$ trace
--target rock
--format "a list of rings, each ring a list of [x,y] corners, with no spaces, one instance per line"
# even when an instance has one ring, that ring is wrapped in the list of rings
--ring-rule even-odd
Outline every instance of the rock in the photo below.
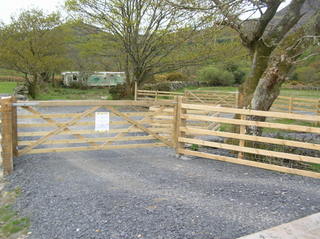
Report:
[[[184,156],[184,155],[180,157],[181,160],[188,161],[193,159],[187,156]]]
[[[17,86],[14,90],[14,96],[16,96],[18,100],[26,100],[29,93],[28,88],[26,85],[21,85]]]
[[[25,95],[17,94],[14,96],[18,99],[16,100],[27,100],[27,97]]]

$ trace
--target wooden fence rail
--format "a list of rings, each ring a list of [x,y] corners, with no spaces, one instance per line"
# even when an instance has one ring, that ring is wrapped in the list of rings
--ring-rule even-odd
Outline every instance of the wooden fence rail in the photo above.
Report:
[[[287,112],[292,113],[292,112],[305,113],[316,114],[320,115],[320,98],[318,99],[305,98],[299,97],[279,96],[278,97],[272,106],[271,110],[283,112]]]
[[[13,171],[13,158],[20,155],[59,152],[99,150],[146,147],[159,147],[168,146],[174,148],[178,154],[182,154],[218,160],[266,169],[312,177],[320,178],[320,173],[310,170],[314,168],[320,168],[320,142],[317,138],[320,134],[320,127],[313,126],[315,122],[320,122],[320,116],[316,115],[252,110],[204,104],[192,104],[184,99],[185,93],[175,96],[173,100],[163,100],[159,98],[155,101],[55,101],[15,102],[14,98],[1,99],[1,108],[2,122],[1,126],[3,166],[7,175]],[[100,133],[94,130],[94,116],[99,108],[110,113],[110,129],[107,134]],[[81,106],[78,111],[65,113],[59,112],[59,107]],[[315,140],[304,142],[305,134],[313,135]],[[265,129],[267,134],[253,134],[249,132]],[[228,131],[226,126],[239,127],[240,131]],[[265,121],[259,121],[252,119],[256,116],[265,117]],[[192,150],[191,144],[200,146],[200,151]],[[225,96],[220,97],[221,103]],[[50,107],[56,110],[50,112]],[[240,118],[233,117],[240,114]],[[223,151],[223,155],[219,154]]]
[[[320,135],[320,128],[292,123],[289,124],[273,122],[273,120],[280,120],[284,119],[297,120],[309,123],[320,122],[320,116],[295,114],[293,113],[287,113],[258,111],[242,109],[234,109],[223,107],[218,107],[207,105],[200,105],[181,103],[179,101],[180,106],[176,107],[182,111],[177,114],[181,116],[179,127],[176,137],[177,153],[218,160],[283,172],[318,178],[320,178],[320,173],[309,171],[305,169],[313,167],[313,164],[320,165],[320,158],[316,156],[311,156],[295,153],[288,153],[286,149],[289,147],[292,152],[292,148],[313,150],[316,155],[320,155],[320,144],[312,142],[304,142],[300,140],[292,139],[277,138],[268,136],[255,136],[246,132],[251,128],[259,128],[276,129],[278,134],[281,132],[296,132]],[[232,126],[241,126],[239,133],[209,130],[201,129],[193,127],[190,123],[194,120],[208,122],[217,122],[231,125]],[[190,144],[202,146],[210,148],[218,148],[229,152],[229,156],[219,155],[212,153],[194,151],[186,148],[186,144]],[[249,160],[253,155],[256,159],[257,154],[261,158],[273,158],[273,162],[282,162],[285,160],[301,163],[297,168],[292,168],[279,164],[270,164]],[[224,114],[217,116],[207,116],[194,113],[187,113],[191,110],[200,110],[203,112],[219,112]],[[208,136],[220,137],[224,139],[224,143],[218,142],[213,142],[207,139]],[[267,121],[255,121],[251,120],[251,116],[260,116],[267,117]],[[240,119],[229,118],[225,115],[230,113],[238,114],[242,116]],[[258,143],[263,143],[263,147],[260,147]],[[238,144],[234,145],[235,139]],[[205,135],[205,139],[201,138]]]
[[[155,91],[149,90],[140,90],[136,89],[136,94],[135,100],[154,100],[165,99],[172,100],[176,97],[180,96],[184,96],[183,102],[188,103],[201,104],[216,105],[220,105],[226,107],[231,107],[238,108],[238,92],[211,91],[207,90],[186,90],[183,92]],[[281,112],[296,113],[309,114],[320,115],[320,98],[316,99],[299,97],[282,96],[278,96],[271,109],[272,111]]]
[[[154,101],[167,99],[168,100],[174,100],[174,98],[180,96],[184,96],[183,102],[188,103],[196,103],[206,104],[219,105],[227,107],[237,107],[238,92],[228,92],[214,91],[192,90],[186,90],[183,92],[158,91],[144,90],[136,90],[135,96],[135,100],[150,100]]]

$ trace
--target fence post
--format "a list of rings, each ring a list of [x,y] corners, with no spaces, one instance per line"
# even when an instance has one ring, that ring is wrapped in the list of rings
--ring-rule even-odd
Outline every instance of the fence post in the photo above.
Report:
[[[13,172],[13,127],[12,122],[13,124],[12,115],[13,110],[12,103],[12,98],[6,98],[1,100],[2,120],[2,131],[1,129],[2,137],[1,143],[2,145],[2,152],[3,166],[4,174],[7,175]]]
[[[239,131],[240,135],[245,134],[246,132],[246,126],[244,125],[240,125],[240,127]],[[240,147],[244,147],[245,145],[245,140],[241,139],[239,141],[239,145]],[[244,159],[244,153],[242,152],[238,152],[238,158],[240,159]],[[246,115],[243,115],[243,113],[240,117],[241,120],[246,120]]]
[[[134,88],[135,86],[134,91],[134,100],[137,101],[137,93],[138,89],[137,82],[136,80],[135,83]]]
[[[239,106],[239,93],[238,91],[235,95],[235,108],[238,108]]]
[[[293,109],[293,97],[290,97],[289,101],[289,105],[288,109],[289,113],[292,113]]]
[[[182,114],[186,114],[186,109],[183,109],[182,106],[183,96],[179,96],[177,97],[176,97],[175,116],[175,123],[174,142],[174,146],[176,150],[176,154],[178,155],[180,154],[180,150],[185,148],[185,143],[181,142],[179,142],[179,137],[185,137],[185,133],[180,130],[180,127],[185,127],[186,125],[186,120],[184,119],[182,119]]]
[[[156,90],[155,95],[155,101],[157,101],[158,97],[158,90]]]
[[[184,90],[184,96],[185,102],[188,102],[188,90]]]
[[[17,121],[17,107],[12,105],[12,142],[13,152],[13,156],[16,157],[18,156],[18,137],[17,132],[18,134]],[[12,104],[17,102],[17,101],[16,97],[12,97]]]
[[[320,116],[320,99],[318,100],[317,109],[317,115]],[[320,126],[320,122],[319,120],[316,124],[316,126]]]

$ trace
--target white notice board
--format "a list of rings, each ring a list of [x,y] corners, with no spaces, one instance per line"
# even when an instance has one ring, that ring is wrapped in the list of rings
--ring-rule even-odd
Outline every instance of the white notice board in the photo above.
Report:
[[[108,131],[109,131],[109,123],[110,121],[109,116],[109,112],[96,112],[95,115],[95,131],[103,132]]]

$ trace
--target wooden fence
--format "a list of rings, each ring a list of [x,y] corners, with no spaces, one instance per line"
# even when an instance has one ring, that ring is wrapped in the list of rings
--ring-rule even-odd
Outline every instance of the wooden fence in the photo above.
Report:
[[[156,91],[146,90],[136,90],[135,100],[158,100],[165,99],[172,100],[178,96],[184,96],[183,102],[188,103],[202,104],[215,105],[219,105],[225,107],[231,107],[238,108],[238,92],[232,92],[200,90],[186,90],[182,92]],[[281,112],[296,113],[309,114],[320,115],[320,98],[316,99],[299,97],[278,96],[271,109],[272,111]]]
[[[2,130],[3,164],[6,174],[13,171],[13,157],[30,154],[130,148],[145,147],[161,147],[166,146],[174,148],[178,154],[182,154],[234,163],[249,166],[312,177],[320,178],[320,174],[314,170],[320,170],[320,127],[312,126],[316,122],[320,122],[320,116],[289,113],[258,111],[201,104],[191,104],[184,101],[181,95],[173,101],[50,101],[24,102],[17,102],[12,98],[1,100],[2,122]],[[110,112],[110,129],[102,134],[94,129],[95,123],[94,118],[95,112]],[[264,129],[263,134],[258,136],[248,132],[259,129]],[[266,117],[266,121],[257,121],[254,117]],[[227,130],[231,127],[239,127],[239,132]],[[241,115],[240,119],[233,118],[236,115]],[[307,134],[309,142],[304,142]],[[199,147],[199,151],[194,150]]]
[[[236,92],[228,92],[214,91],[192,90],[186,90],[183,92],[156,91],[146,90],[136,90],[135,96],[135,100],[152,100],[154,101],[166,99],[168,100],[172,100],[176,97],[180,96],[184,96],[183,101],[186,103],[195,103],[208,104],[219,105],[227,107],[237,107],[237,101],[238,97]]]
[[[308,98],[296,97],[282,96],[278,96],[278,97],[272,106],[271,110],[276,111],[294,113],[292,112],[300,113],[315,114],[320,115],[320,98],[316,99]]]
[[[316,140],[320,133],[320,127],[312,127],[312,123],[319,122],[320,118],[319,116],[274,112],[259,111],[202,105],[189,104],[183,103],[181,99],[178,105],[178,116],[177,129],[175,142],[177,153],[182,154],[218,160],[288,173],[320,178],[320,173],[308,171],[314,167],[320,168],[320,146],[319,142],[304,142],[304,137],[305,133],[313,135]],[[240,127],[239,133],[224,131],[201,129],[192,125],[193,121],[211,122]],[[252,128],[263,128],[270,132],[269,135],[256,136],[246,133]],[[188,144],[202,146],[209,148],[208,152],[192,151],[185,146]],[[257,116],[266,117],[268,121],[255,121],[251,118]],[[210,136],[219,137],[225,141],[217,142],[210,140]],[[214,153],[216,148],[223,150],[228,156]],[[207,116],[203,115],[204,112],[209,113],[223,113],[217,116]],[[292,139],[293,136],[291,132],[295,132],[297,136],[301,135],[301,139]],[[234,114],[242,115],[240,119],[233,118]],[[313,156],[304,155],[310,151]],[[286,120],[293,120],[294,122],[287,123]],[[248,160],[253,158],[258,161]],[[189,113],[192,109],[193,113]]]

